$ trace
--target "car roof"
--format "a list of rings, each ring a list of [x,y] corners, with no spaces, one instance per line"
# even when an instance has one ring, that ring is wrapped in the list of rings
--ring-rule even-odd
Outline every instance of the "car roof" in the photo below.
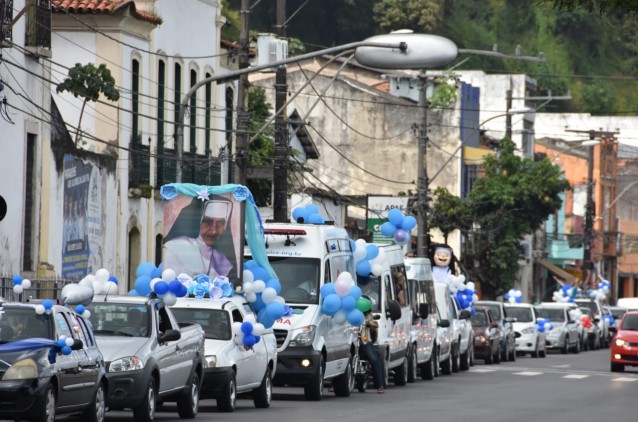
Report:
[[[543,302],[539,305],[537,305],[537,307],[544,308],[565,308],[563,309],[572,308],[577,308],[576,304],[571,303],[567,303],[549,302]]]
[[[507,307],[514,307],[529,308],[533,308],[533,305],[529,303],[505,303],[504,306]]]
[[[142,304],[145,305],[151,300],[158,300],[156,299],[152,299],[146,296],[124,295],[97,295],[92,299],[94,304],[99,302],[112,303]]]
[[[225,297],[217,299],[204,298],[200,299],[194,298],[178,298],[174,306],[170,306],[173,308],[189,308],[216,309],[223,309],[224,305],[230,302],[235,304],[240,307],[241,307],[248,303],[244,296],[235,295],[230,297]]]
[[[504,303],[499,301],[480,300],[476,302],[475,303],[475,304],[494,305],[504,305]]]

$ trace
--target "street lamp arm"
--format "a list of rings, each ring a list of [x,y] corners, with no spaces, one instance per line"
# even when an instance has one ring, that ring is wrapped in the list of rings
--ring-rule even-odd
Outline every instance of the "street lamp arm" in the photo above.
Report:
[[[184,121],[186,109],[191,98],[199,88],[209,83],[222,81],[236,78],[243,75],[293,63],[324,55],[328,55],[350,50],[354,50],[360,47],[370,47],[392,49],[397,49],[402,52],[406,52],[408,44],[404,41],[390,42],[382,42],[371,40],[364,40],[321,50],[262,65],[249,67],[221,75],[212,76],[201,80],[192,86],[185,95],[179,106],[178,119],[176,123],[175,142],[175,147],[177,155],[176,178],[176,183],[181,183],[182,179],[183,149],[183,143]]]

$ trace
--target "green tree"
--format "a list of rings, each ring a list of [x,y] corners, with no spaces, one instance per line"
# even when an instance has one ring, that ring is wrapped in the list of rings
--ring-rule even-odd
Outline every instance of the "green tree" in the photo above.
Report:
[[[248,130],[251,137],[266,125],[272,115],[271,113],[272,105],[267,101],[265,89],[262,87],[250,86],[247,91],[248,101],[248,105],[247,109],[249,116]],[[248,157],[248,168],[272,167],[275,147],[274,138],[274,126],[272,123],[267,125],[255,139],[250,142]],[[258,206],[265,206],[271,203],[271,196],[272,184],[271,179],[265,179],[251,178],[247,180],[247,185],[253,195]]]
[[[557,9],[570,11],[581,8],[586,10],[591,13],[598,13],[603,14],[618,10],[621,10],[627,12],[634,12],[638,11],[638,3],[634,0],[534,0],[534,3],[541,4],[553,4],[553,7]]]
[[[377,0],[373,7],[375,20],[381,29],[385,31],[389,31],[408,28],[413,29],[418,32],[432,32],[440,25],[443,15],[443,6],[444,2],[441,0]]]
[[[80,138],[81,130],[81,122],[86,104],[90,101],[96,102],[102,95],[111,101],[117,101],[119,98],[119,92],[115,86],[115,81],[105,64],[101,64],[97,67],[91,63],[84,65],[77,63],[74,67],[69,69],[68,76],[63,82],[57,85],[56,92],[59,93],[67,91],[73,94],[76,98],[80,96],[84,100],[82,106],[77,129],[75,141],[76,147]]]
[[[460,230],[465,246],[461,261],[467,275],[470,279],[479,281],[486,297],[494,297],[509,290],[512,286],[519,268],[518,261],[522,255],[521,241],[525,235],[533,233],[550,215],[560,208],[562,201],[559,194],[570,187],[559,168],[546,159],[538,161],[516,155],[515,143],[508,139],[503,139],[495,155],[488,156],[483,164],[485,175],[476,181],[468,196],[462,200],[454,200],[452,195],[443,188],[435,190],[436,202],[432,208],[430,226],[438,228],[446,234],[450,232],[452,227]]]

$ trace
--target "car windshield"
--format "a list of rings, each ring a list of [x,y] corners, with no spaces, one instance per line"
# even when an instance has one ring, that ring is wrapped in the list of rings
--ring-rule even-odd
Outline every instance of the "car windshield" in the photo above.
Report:
[[[476,311],[474,315],[471,317],[472,325],[478,327],[483,327],[487,326],[488,318],[486,312],[482,311]]]
[[[171,311],[180,325],[189,325],[195,323],[200,324],[204,330],[206,339],[221,340],[231,340],[231,322],[228,312],[224,310],[214,309],[180,308],[171,307]]]
[[[507,312],[508,316],[516,319],[516,322],[533,322],[533,318],[532,309],[527,307],[523,307],[507,306]]]
[[[300,304],[319,304],[320,268],[322,260],[314,258],[286,257],[276,257],[270,256],[269,261],[278,278],[281,285],[281,290],[280,295],[284,298],[287,303]],[[251,260],[249,256],[245,259]]]
[[[482,303],[479,305],[487,308],[491,310],[494,317],[497,321],[501,321],[501,310],[500,305],[496,304],[488,304]]]
[[[537,308],[539,316],[540,317],[547,319],[554,322],[564,322],[566,321],[564,309],[560,308]]]
[[[150,333],[150,310],[148,306],[139,304],[127,303],[93,302],[88,308],[91,314],[90,319],[94,332],[95,336],[116,336],[139,337],[149,337]]]
[[[590,317],[592,317],[592,313],[591,309],[590,309],[586,307],[581,307],[583,306],[579,307],[579,308],[583,314],[588,315]]]
[[[609,310],[614,317],[614,318],[619,319],[627,312],[627,309],[621,308],[610,308]]]
[[[588,308],[591,312],[592,316],[598,313],[598,309],[597,305],[594,301],[590,301],[588,300],[586,301],[576,301],[576,303],[579,307],[583,308],[584,307]]]
[[[630,331],[638,331],[638,314],[633,314],[629,315],[626,315],[624,319],[620,328],[621,330]]]
[[[361,288],[362,294],[366,296],[370,299],[371,303],[371,312],[380,312],[380,307],[381,287],[382,285],[381,278],[377,276],[363,276],[357,275],[357,285]]]
[[[52,318],[45,314],[41,315],[37,314],[34,308],[29,306],[22,307],[6,307],[0,308],[0,343],[5,343],[34,338],[38,338],[53,339]]]

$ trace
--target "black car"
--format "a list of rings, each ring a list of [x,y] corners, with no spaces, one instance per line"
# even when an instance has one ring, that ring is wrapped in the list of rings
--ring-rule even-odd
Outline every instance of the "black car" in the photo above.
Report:
[[[50,302],[43,304],[4,303],[0,308],[0,419],[43,421],[53,421],[57,413],[82,413],[82,421],[103,422],[105,413],[105,370],[103,358],[97,347],[90,325],[67,306],[55,305]]]
[[[474,305],[486,307],[491,310],[498,325],[498,329],[500,332],[501,343],[500,348],[502,361],[516,361],[516,341],[515,332],[512,324],[515,320],[507,316],[507,311],[503,302],[493,301],[477,301]]]

